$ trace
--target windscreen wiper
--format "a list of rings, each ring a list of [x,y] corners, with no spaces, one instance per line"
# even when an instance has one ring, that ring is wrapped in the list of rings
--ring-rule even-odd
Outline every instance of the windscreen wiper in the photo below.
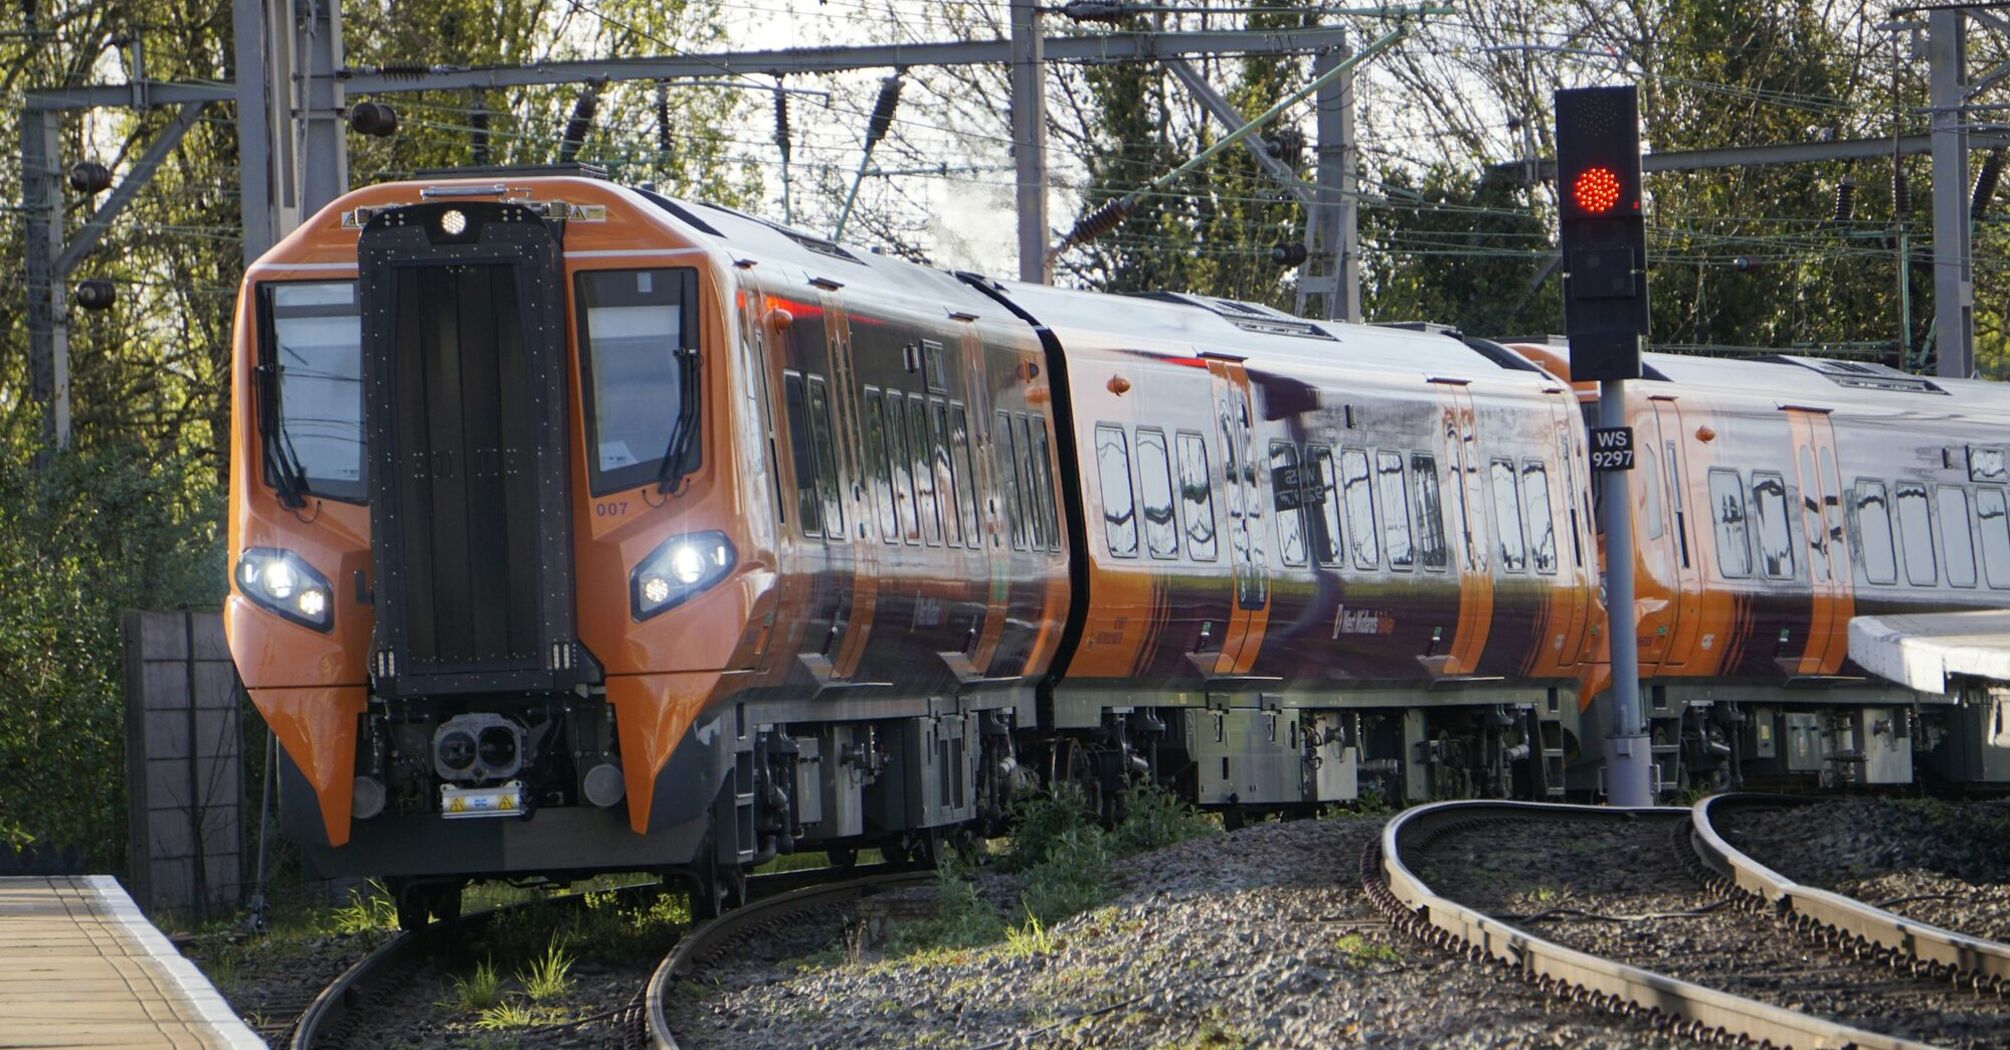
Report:
[[[699,351],[695,348],[679,348],[674,352],[679,364],[680,402],[678,417],[664,453],[658,477],[658,494],[670,494],[680,487],[691,471],[685,462],[691,437],[696,432],[699,407]]]
[[[256,400],[263,448],[267,462],[271,465],[280,503],[287,508],[299,508],[305,505],[306,479],[277,415],[277,367],[268,363],[261,363],[255,368],[258,384]]]

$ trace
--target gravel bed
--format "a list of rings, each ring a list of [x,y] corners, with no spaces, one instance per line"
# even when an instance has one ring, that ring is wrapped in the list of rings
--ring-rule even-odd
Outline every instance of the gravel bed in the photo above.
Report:
[[[1832,956],[1811,947],[1770,918],[1724,905],[1724,899],[1701,888],[1688,874],[1672,833],[1680,824],[1671,818],[1620,822],[1513,821],[1453,833],[1429,845],[1413,867],[1440,892],[1505,919],[1532,927],[1559,943],[1708,986],[1888,1034],[1955,1047],[2010,1046],[2010,1003],[1895,971],[1883,965]]]
[[[1978,802],[1853,799],[1783,808],[1732,807],[1717,819],[1718,829],[1731,844],[1797,882],[1842,894],[1924,922],[1989,940],[2010,941],[2010,805],[2000,801]]]
[[[1051,927],[1044,946],[1003,945],[884,958],[864,946],[840,916],[794,924],[778,939],[750,941],[678,988],[670,1018],[685,1046],[749,1048],[904,1046],[1283,1047],[1693,1047],[1633,1020],[1556,1005],[1498,971],[1424,946],[1388,929],[1358,884],[1360,855],[1382,826],[1379,819],[1343,818],[1255,825],[1230,834],[1208,836],[1116,863],[1108,904]],[[982,889],[996,901],[1015,897],[1009,876],[985,875]]]
[[[182,951],[202,968],[232,1008],[266,1040],[282,1046],[296,1019],[322,988],[390,935],[385,931],[359,933],[249,939],[237,933],[201,935],[190,939]]]

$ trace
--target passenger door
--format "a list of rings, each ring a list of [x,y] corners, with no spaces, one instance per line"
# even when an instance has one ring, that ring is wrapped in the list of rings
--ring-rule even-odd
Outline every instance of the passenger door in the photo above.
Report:
[[[1649,402],[1654,411],[1655,435],[1652,447],[1661,486],[1661,501],[1669,522],[1663,537],[1663,561],[1675,593],[1666,608],[1665,620],[1655,629],[1666,631],[1666,642],[1656,642],[1664,664],[1674,669],[1683,666],[1695,649],[1695,641],[1701,620],[1702,583],[1697,552],[1702,530],[1708,528],[1707,513],[1700,516],[1692,511],[1689,487],[1689,464],[1685,447],[1682,415],[1674,398],[1655,395]]]
[[[1832,424],[1827,409],[1786,407],[1794,453],[1795,474],[1801,497],[1801,519],[1808,551],[1811,608],[1806,643],[1793,672],[1802,675],[1834,674],[1847,655],[1848,623],[1854,614],[1852,571],[1842,514],[1842,493]]]
[[[1215,432],[1221,443],[1228,528],[1228,554],[1232,571],[1234,594],[1228,626],[1215,667],[1215,675],[1245,675],[1254,661],[1268,620],[1269,578],[1262,510],[1263,496],[1258,480],[1249,379],[1240,361],[1205,354],[1214,383]]]

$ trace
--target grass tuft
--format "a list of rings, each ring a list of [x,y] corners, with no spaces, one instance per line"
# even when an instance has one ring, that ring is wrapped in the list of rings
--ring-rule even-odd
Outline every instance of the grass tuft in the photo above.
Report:
[[[563,949],[555,937],[542,956],[533,961],[529,969],[517,971],[517,978],[533,1001],[542,1003],[563,996],[575,983],[568,973],[574,961]]]
[[[501,980],[499,973],[491,960],[485,960],[477,965],[473,973],[467,977],[454,976],[453,980],[454,992],[454,1002],[463,1009],[475,1012],[485,1011],[499,1003],[502,999]]]
[[[1401,963],[1403,955],[1391,946],[1370,940],[1360,934],[1348,934],[1338,938],[1334,946],[1348,962],[1357,966],[1371,964],[1386,964]]]
[[[387,888],[374,878],[367,883],[367,893],[351,887],[348,903],[336,909],[333,915],[333,926],[337,933],[352,934],[394,929],[397,925],[396,905]]]
[[[543,1023],[545,1015],[530,1004],[512,1000],[498,1003],[484,1010],[474,1026],[480,1029],[492,1031],[527,1028]]]

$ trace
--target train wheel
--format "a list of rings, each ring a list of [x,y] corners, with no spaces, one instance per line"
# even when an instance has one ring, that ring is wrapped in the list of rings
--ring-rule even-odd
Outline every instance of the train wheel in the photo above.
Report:
[[[841,869],[849,869],[855,867],[858,859],[858,850],[854,847],[837,847],[826,850],[826,856],[831,866]]]
[[[427,909],[432,918],[445,922],[455,922],[461,917],[462,911],[464,883],[450,883],[434,887],[427,897]]]

